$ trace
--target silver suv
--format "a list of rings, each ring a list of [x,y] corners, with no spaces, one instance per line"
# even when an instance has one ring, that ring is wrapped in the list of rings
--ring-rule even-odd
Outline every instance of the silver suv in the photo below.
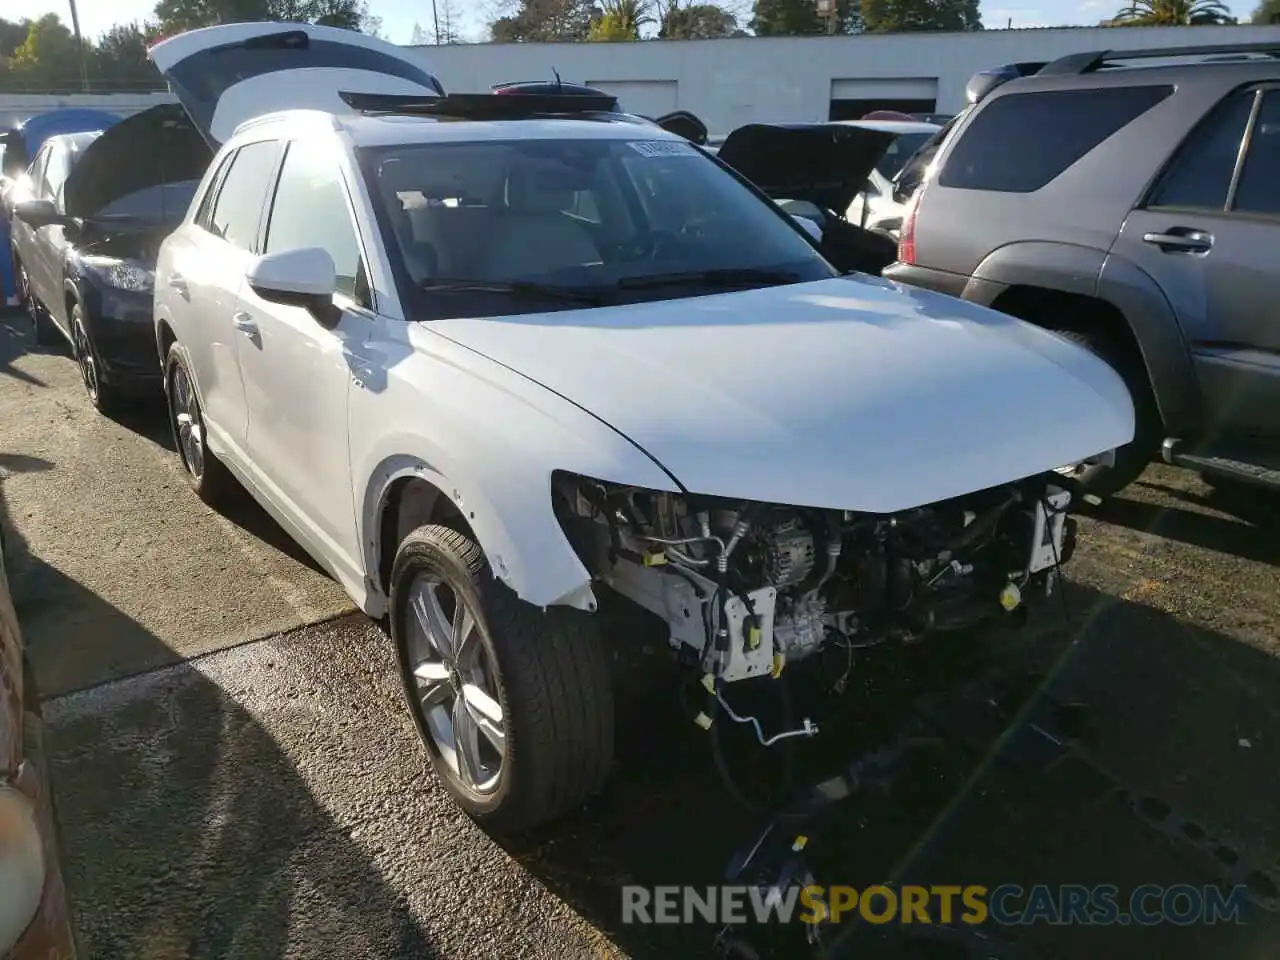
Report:
[[[1165,460],[1221,476],[1280,488],[1280,151],[1280,42],[1262,44],[1090,53],[1068,56],[1001,84],[956,122],[907,214],[897,259],[885,276],[962,297],[1052,329],[1092,349],[1116,367],[1130,387],[1138,414],[1137,438],[1109,465],[1083,469],[1080,478],[1098,496],[1127,486],[1161,450]]]

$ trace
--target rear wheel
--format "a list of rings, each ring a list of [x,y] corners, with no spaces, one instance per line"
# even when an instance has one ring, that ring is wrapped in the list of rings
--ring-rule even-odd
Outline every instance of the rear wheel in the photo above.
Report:
[[[492,575],[478,545],[466,534],[445,526],[427,525],[410,532],[398,549],[391,574],[391,628],[409,707],[436,773],[456,803],[483,827],[502,834],[529,828],[571,810],[599,789],[611,765],[613,746],[613,705],[611,679],[591,615],[560,607],[542,610],[522,601]]]
[[[33,293],[28,273],[21,261],[17,261],[16,266],[17,283],[20,305],[27,311],[32,323],[34,340],[37,345],[46,346],[58,345],[60,334]]]
[[[1116,449],[1114,465],[1091,465],[1078,467],[1069,472],[1088,494],[1103,497],[1119,492],[1139,477],[1154,458],[1161,440],[1160,419],[1149,382],[1144,371],[1106,339],[1095,334],[1072,330],[1058,329],[1053,332],[1084,347],[1109,364],[1123,378],[1133,401],[1135,412],[1135,436],[1132,442]]]
[[[204,421],[189,362],[181,345],[176,342],[170,346],[165,368],[165,386],[170,423],[175,445],[183,464],[187,482],[200,498],[212,507],[220,504],[226,497],[233,485],[233,479],[219,460],[207,447]]]

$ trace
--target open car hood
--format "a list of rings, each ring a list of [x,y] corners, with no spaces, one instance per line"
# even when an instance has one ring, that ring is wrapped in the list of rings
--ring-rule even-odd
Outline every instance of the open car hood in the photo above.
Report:
[[[348,114],[352,109],[340,96],[341,92],[420,96],[444,94],[443,88],[417,55],[386,41],[349,30],[300,23],[252,22],[213,26],[185,32],[157,43],[147,53],[210,145],[217,149],[239,125],[260,115],[282,110],[311,109]]]
[[[151,186],[201,179],[213,156],[211,149],[180,105],[169,103],[155,106],[121,120],[97,138],[83,153],[67,177],[64,188],[64,202],[67,215],[75,217],[90,217],[115,200]]]
[[[831,123],[751,124],[735,129],[720,147],[717,156],[773,198],[806,201],[831,211],[844,212],[864,187],[873,170],[895,138],[895,134],[861,127]]]

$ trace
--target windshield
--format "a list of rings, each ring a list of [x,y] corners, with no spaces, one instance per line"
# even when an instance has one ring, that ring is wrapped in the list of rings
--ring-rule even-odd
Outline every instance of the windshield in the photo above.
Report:
[[[881,160],[877,163],[876,168],[885,179],[890,181],[896,176],[908,159],[927,143],[932,133],[905,133],[897,136],[886,151]]]
[[[562,293],[563,306],[648,300],[831,277],[837,274],[801,231],[771,203],[762,200],[731,173],[684,140],[557,139],[418,144],[363,149],[362,164],[405,295],[416,316],[434,317],[543,311],[557,306],[551,293]]]

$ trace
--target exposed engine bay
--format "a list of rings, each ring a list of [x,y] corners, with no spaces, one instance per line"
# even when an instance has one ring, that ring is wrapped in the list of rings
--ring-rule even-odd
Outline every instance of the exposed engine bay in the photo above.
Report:
[[[1066,516],[1072,497],[1062,476],[1053,473],[891,515],[794,507],[661,493],[559,473],[553,481],[561,526],[592,575],[665,621],[676,652],[692,657],[716,685],[767,675],[778,676],[787,663],[807,659],[832,644],[849,650],[895,640],[909,643],[935,633],[971,627],[993,618],[1025,615],[1027,598],[1052,591],[1060,566],[1069,559],[1075,544],[1075,521]]]

